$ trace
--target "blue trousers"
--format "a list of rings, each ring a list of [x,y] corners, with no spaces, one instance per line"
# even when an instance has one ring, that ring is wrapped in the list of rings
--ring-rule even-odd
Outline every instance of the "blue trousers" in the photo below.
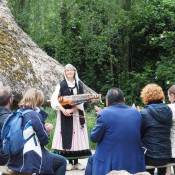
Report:
[[[51,153],[50,154],[53,160],[53,165],[54,175],[65,175],[66,171],[66,167],[67,163],[66,159],[62,156],[57,154]]]
[[[85,175],[92,175],[93,161],[93,159],[94,155],[91,155],[88,159],[87,165],[85,171]]]

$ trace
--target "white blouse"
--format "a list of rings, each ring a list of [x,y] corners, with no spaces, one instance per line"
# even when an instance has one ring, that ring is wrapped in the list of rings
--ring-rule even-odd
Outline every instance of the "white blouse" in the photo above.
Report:
[[[171,137],[170,135],[171,141],[171,146],[172,154],[172,158],[175,158],[175,104],[173,103],[174,104],[169,104],[167,105],[171,108],[173,116],[172,121],[173,121],[171,129]]]

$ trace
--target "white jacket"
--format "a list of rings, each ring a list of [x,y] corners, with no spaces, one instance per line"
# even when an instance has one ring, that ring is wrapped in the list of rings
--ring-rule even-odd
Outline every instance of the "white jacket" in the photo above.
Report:
[[[169,104],[167,105],[171,108],[173,115],[172,121],[173,119],[173,121],[171,129],[171,135],[170,136],[171,140],[171,144],[172,158],[175,158],[175,103],[171,104]]]

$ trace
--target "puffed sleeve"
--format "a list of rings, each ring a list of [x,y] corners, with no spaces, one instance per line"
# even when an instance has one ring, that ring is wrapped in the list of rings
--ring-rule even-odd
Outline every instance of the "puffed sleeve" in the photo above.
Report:
[[[84,109],[84,103],[80,103],[82,104],[77,105],[77,108],[83,111]]]
[[[58,98],[60,91],[60,84],[58,84],[55,89],[55,90],[52,95],[51,98],[51,107],[56,110],[59,110],[55,107],[60,106],[61,106],[61,105],[58,100]]]

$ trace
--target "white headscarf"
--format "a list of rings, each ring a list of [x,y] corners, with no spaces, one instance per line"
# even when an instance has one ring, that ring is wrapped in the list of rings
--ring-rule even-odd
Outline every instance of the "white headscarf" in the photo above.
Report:
[[[0,80],[0,88],[3,87],[3,84]]]
[[[68,81],[66,76],[65,71],[67,69],[74,69],[75,70],[75,74],[74,77],[76,82],[78,83],[79,79],[78,74],[76,69],[73,65],[69,64],[67,64],[64,69],[64,76],[66,81]]]

